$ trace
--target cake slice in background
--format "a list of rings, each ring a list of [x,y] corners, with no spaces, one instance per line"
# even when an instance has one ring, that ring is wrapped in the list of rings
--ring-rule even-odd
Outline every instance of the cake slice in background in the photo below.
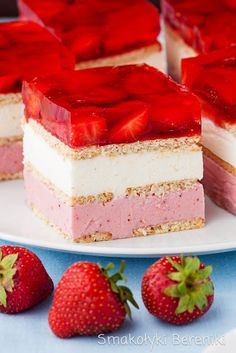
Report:
[[[24,173],[28,205],[43,219],[70,239],[77,242],[116,239],[203,227],[204,222],[204,197],[202,185],[198,182],[202,177],[203,169],[201,148],[199,144],[201,130],[200,121],[200,106],[198,100],[185,89],[157,70],[146,65],[129,65],[125,66],[97,68],[64,73],[45,78],[38,78],[33,81],[24,83],[23,92],[26,116],[26,122],[24,128]]]
[[[43,28],[32,22],[5,22],[0,24],[0,180],[12,179],[21,177],[23,169],[22,160],[22,138],[23,132],[21,128],[21,120],[23,117],[23,105],[21,95],[22,79],[32,79],[37,75],[43,75],[57,72],[65,68],[73,68],[74,64],[73,58],[55,37]]]
[[[204,147],[204,188],[208,195],[220,206],[236,215],[236,46],[231,47],[193,58],[183,60],[182,65],[182,82],[188,86],[194,93],[198,95],[202,105],[202,143]]]
[[[93,67],[145,63],[165,71],[166,69],[165,53],[160,41],[160,19],[158,9],[147,0],[121,0],[117,1],[103,0],[78,0],[70,2],[66,0],[41,0],[39,5],[39,0],[18,0],[19,11],[22,18],[35,21],[45,26],[63,41],[63,42],[75,55],[78,69]]]
[[[236,5],[233,5],[234,1],[226,0],[217,1],[215,0],[199,0],[195,1],[183,0],[162,0],[162,8],[164,19],[164,24],[168,66],[169,73],[179,82],[181,74],[181,59],[195,56],[201,53],[206,53],[218,49],[223,48],[236,43]]]

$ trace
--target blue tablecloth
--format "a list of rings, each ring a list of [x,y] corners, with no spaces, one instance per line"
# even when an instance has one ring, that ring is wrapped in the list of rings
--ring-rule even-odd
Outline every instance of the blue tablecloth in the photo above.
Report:
[[[140,306],[140,311],[133,309],[133,321],[127,320],[122,329],[112,334],[100,338],[94,337],[80,337],[64,340],[55,337],[50,330],[47,321],[47,315],[51,303],[50,299],[30,311],[16,315],[6,315],[0,314],[0,350],[9,353],[53,353],[106,352],[152,352],[167,353],[175,351],[175,353],[196,352],[203,352],[206,345],[211,344],[219,335],[223,335],[236,326],[236,252],[204,256],[200,257],[205,263],[214,265],[213,279],[215,286],[215,303],[207,315],[190,325],[182,327],[177,327],[166,324],[151,316],[143,306],[140,293],[140,284],[144,272],[156,259],[127,259],[127,266],[126,273],[129,283]],[[73,263],[80,260],[99,262],[104,265],[112,260],[117,266],[120,260],[103,257],[93,257],[41,250],[31,248],[41,259],[56,285],[64,271]],[[1,240],[0,245],[5,244]]]

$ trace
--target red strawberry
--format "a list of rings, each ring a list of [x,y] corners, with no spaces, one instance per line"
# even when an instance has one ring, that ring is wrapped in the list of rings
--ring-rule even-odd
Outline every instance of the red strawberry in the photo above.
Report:
[[[143,111],[147,110],[147,106],[144,102],[137,100],[125,100],[123,102],[105,107],[103,110],[103,114],[106,119],[109,126],[112,126],[118,122],[125,119],[128,116],[138,114],[142,111]]]
[[[127,143],[132,142],[136,140],[144,133],[148,123],[149,118],[148,113],[148,109],[146,105],[141,102],[137,102],[137,104],[129,107],[133,109],[130,109],[127,113],[125,117],[121,121],[114,125],[110,132],[108,139],[112,143]]]
[[[49,325],[56,336],[63,338],[79,335],[96,335],[116,330],[123,324],[126,314],[131,315],[128,301],[138,308],[138,306],[134,299],[130,290],[126,287],[117,283],[120,280],[126,280],[123,274],[126,262],[122,261],[119,272],[110,276],[108,272],[115,267],[111,262],[104,269],[100,265],[88,262],[79,262],[74,264],[65,272],[56,289],[52,306],[49,315]]]
[[[96,112],[95,108],[84,108],[78,109],[78,117],[75,122],[74,121],[72,125],[71,144],[74,146],[84,146],[97,144],[101,143],[107,131],[106,120],[100,114]]]
[[[86,93],[84,93],[84,99],[85,97],[87,103],[96,104],[94,105],[110,104],[118,102],[126,98],[126,93],[117,87],[107,87],[102,85],[95,88],[90,89],[90,91]],[[81,98],[83,99],[83,94],[82,92]]]
[[[205,267],[197,257],[188,257],[172,256],[171,258],[165,257],[159,260],[150,267],[145,274],[142,281],[142,297],[145,305],[150,313],[159,318],[170,323],[178,325],[187,324],[198,318],[208,311],[213,302],[214,296],[214,288],[210,276],[213,267],[209,266]]]
[[[53,283],[40,260],[36,255],[27,249],[15,246],[2,246],[0,249],[0,312],[7,313],[17,313],[29,309],[47,298],[53,292]]]

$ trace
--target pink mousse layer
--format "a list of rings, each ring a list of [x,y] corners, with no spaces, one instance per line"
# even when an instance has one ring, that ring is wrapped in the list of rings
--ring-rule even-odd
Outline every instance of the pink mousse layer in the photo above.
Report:
[[[217,163],[208,157],[204,156],[204,176],[203,181],[204,187],[206,192],[215,203],[219,206],[225,209],[234,214],[236,214],[236,177],[217,164]]]
[[[18,142],[13,142],[15,143],[4,144],[6,145],[0,145],[0,174],[14,174],[23,171],[23,163],[22,165],[23,157],[22,144]]]
[[[118,198],[106,203],[90,203],[83,205],[78,204],[72,208],[64,201],[60,200],[56,194],[43,183],[31,172],[25,170],[25,182],[28,204],[34,207],[51,223],[55,225],[64,233],[68,235],[74,240],[84,235],[89,235],[98,232],[110,232],[113,239],[125,238],[133,236],[133,230],[142,227],[175,221],[190,220],[196,217],[200,217],[204,218],[204,196],[202,184],[196,183],[193,187],[177,192],[171,192],[163,196],[159,196],[151,195],[147,197],[143,196],[139,197],[137,196]]]

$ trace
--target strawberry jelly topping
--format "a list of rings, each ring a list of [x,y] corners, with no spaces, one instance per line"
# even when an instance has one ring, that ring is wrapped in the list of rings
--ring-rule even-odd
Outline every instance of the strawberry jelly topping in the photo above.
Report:
[[[236,0],[222,0],[218,1],[214,0],[199,0],[195,1],[183,0],[163,0],[163,7],[164,17],[172,27],[178,31],[187,44],[191,45],[197,52],[208,52],[216,49],[223,48],[236,43]]]
[[[196,98],[184,88],[157,70],[146,65],[129,65],[113,68],[109,67],[85,70],[66,72],[42,78],[37,78],[30,82],[25,82],[23,86],[23,97],[25,105],[26,119],[33,118],[43,125],[45,129],[69,146],[73,148],[82,146],[101,145],[116,143],[128,143],[140,140],[148,140],[158,138],[167,138],[200,135],[200,105]]]
[[[18,0],[20,12],[22,17],[38,22],[47,26],[72,50],[76,57],[77,61],[88,60],[120,53],[146,45],[156,43],[156,39],[160,31],[159,11],[150,3],[146,0],[121,0],[117,1],[105,0],[56,0],[52,1],[44,0],[40,0],[40,7],[37,0]]]
[[[9,22],[7,23],[0,23],[0,93],[19,92],[21,91],[21,84],[23,79],[32,79],[36,76],[48,73],[55,73],[63,69],[69,69],[74,67],[74,61],[72,57],[56,38],[43,28],[32,22]]]
[[[192,91],[200,97],[203,105],[203,110],[207,113],[208,117],[214,120],[218,125],[222,125],[225,122],[236,124],[236,46],[232,46],[227,48],[216,51],[193,58],[182,60],[182,82],[186,84]]]

